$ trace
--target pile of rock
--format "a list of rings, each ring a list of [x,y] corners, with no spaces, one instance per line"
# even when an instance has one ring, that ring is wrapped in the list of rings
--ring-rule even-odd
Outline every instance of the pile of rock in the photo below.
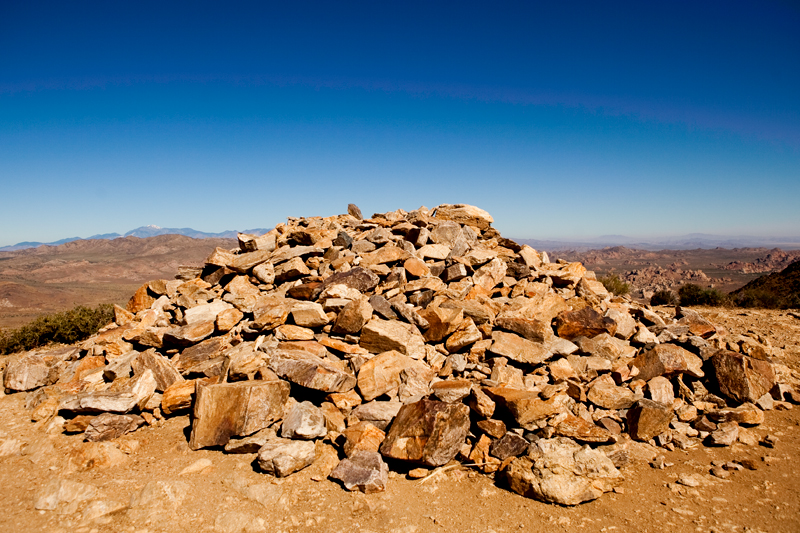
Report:
[[[366,220],[352,204],[348,215],[290,219],[263,236],[240,235],[238,250],[215,249],[202,269],[182,269],[178,280],[153,280],[140,288],[110,326],[79,346],[21,354],[8,363],[3,380],[7,391],[28,391],[33,420],[53,419],[51,424],[94,441],[116,438],[165,417],[192,414],[190,448],[221,447],[228,453],[254,453],[263,472],[285,477],[315,462],[322,446],[334,446],[342,461],[329,473],[349,490],[383,491],[390,466],[416,477],[456,460],[492,475],[504,475],[513,491],[545,501],[571,505],[596,498],[619,485],[631,445],[687,448],[749,441],[745,426],[761,423],[765,410],[799,400],[794,390],[779,379],[783,370],[755,345],[721,343],[715,327],[692,310],[678,309],[675,317],[664,317],[643,306],[612,295],[579,263],[551,263],[546,254],[499,236],[487,212],[464,204],[376,214]]]

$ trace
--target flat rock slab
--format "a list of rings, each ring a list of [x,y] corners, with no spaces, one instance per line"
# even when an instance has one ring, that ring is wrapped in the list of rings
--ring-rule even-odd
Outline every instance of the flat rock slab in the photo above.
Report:
[[[501,331],[492,331],[492,338],[493,342],[489,350],[493,353],[500,356],[506,357],[515,361],[535,365],[540,364],[553,355],[543,344],[531,341],[513,333]]]
[[[367,494],[384,491],[388,480],[388,467],[378,452],[359,450],[340,462],[330,475],[331,478],[341,481],[347,490],[359,490]]]
[[[84,439],[88,441],[102,441],[111,440],[133,431],[144,425],[145,421],[141,416],[131,414],[123,415],[108,413],[103,413],[90,421],[84,433]]]
[[[401,408],[393,422],[380,451],[386,457],[422,463],[431,466],[440,466],[453,459],[460,449],[469,430],[469,408],[462,404],[454,404],[430,400],[423,400],[405,405]]]
[[[250,381],[210,385],[198,384],[194,409],[194,417],[189,447],[194,450],[211,446],[225,446],[233,435],[241,436],[251,434],[268,426],[273,422],[282,418],[284,413],[284,405],[288,399],[290,387],[288,383],[283,381]]]
[[[374,318],[362,328],[360,342],[361,347],[373,353],[380,353],[393,350],[417,359],[424,358],[425,354],[425,339],[415,331],[414,327],[397,320],[390,321]]]
[[[316,454],[316,447],[313,441],[302,441],[278,438],[274,438],[266,442],[258,452],[257,460],[260,467],[263,471],[279,477],[285,477],[310,465],[314,462]]]
[[[711,358],[720,390],[725,396],[737,402],[755,402],[762,396],[770,391],[776,384],[775,372],[769,362],[753,358],[730,351],[724,351]]]
[[[636,367],[639,371],[637,378],[647,381],[657,376],[663,375],[669,377],[683,372],[697,378],[701,378],[705,375],[702,369],[702,360],[694,354],[678,346],[671,344],[660,344],[638,356],[631,363],[631,367]]]
[[[279,376],[304,387],[326,392],[346,392],[353,389],[356,384],[356,377],[333,364],[332,362],[302,350],[277,349],[271,352],[269,368]]]

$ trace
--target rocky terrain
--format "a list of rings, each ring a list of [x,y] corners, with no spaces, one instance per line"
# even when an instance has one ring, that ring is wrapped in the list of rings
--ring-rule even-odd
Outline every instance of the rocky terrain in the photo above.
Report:
[[[435,209],[377,214],[365,220],[354,205],[340,217],[293,219],[262,236],[240,235],[238,250],[216,249],[198,269],[182,269],[177,280],[156,279],[142,285],[109,326],[82,344],[5,357],[5,432],[1,445],[5,516],[15,529],[250,531],[348,530],[405,531],[572,530],[750,530],[791,531],[797,529],[798,482],[778,472],[797,458],[798,346],[798,317],[791,313],[772,313],[756,330],[743,328],[736,317],[686,309],[656,309],[611,295],[580,262],[550,262],[549,256],[498,235],[487,212],[468,205],[442,205]]]
[[[679,287],[689,282],[704,287],[713,287],[727,293],[736,290],[765,273],[779,272],[800,257],[800,250],[784,251],[780,249],[752,248],[673,250],[644,250],[618,246],[586,251],[563,251],[551,252],[554,257],[572,261],[579,261],[598,275],[615,274],[631,286],[633,297],[648,300],[653,293],[660,290],[671,290],[676,293]]]

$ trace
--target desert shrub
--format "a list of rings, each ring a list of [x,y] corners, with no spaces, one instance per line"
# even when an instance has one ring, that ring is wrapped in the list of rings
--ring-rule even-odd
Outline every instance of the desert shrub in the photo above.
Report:
[[[740,307],[753,308],[778,308],[782,306],[781,298],[773,292],[766,290],[753,288],[744,291],[735,295],[734,300],[735,304]]]
[[[654,293],[650,300],[650,305],[675,305],[678,303],[678,299],[672,291],[668,290],[661,290]]]
[[[109,304],[101,304],[94,309],[83,306],[78,306],[68,311],[40,316],[31,322],[19,328],[0,333],[0,353],[7,354],[32,349],[52,343],[71,344],[86,339],[114,319],[113,306]]]
[[[728,299],[726,295],[717,289],[711,288],[705,289],[695,284],[686,284],[679,289],[678,294],[681,306],[687,306],[697,305],[714,306],[720,306],[727,303]]]
[[[621,296],[630,293],[630,288],[629,284],[625,282],[616,274],[608,274],[598,279],[608,291],[616,295]]]

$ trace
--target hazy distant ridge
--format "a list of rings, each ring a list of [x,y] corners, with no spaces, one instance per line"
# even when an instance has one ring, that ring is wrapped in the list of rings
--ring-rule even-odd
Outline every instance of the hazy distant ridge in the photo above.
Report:
[[[143,238],[169,234],[176,234],[198,239],[215,238],[236,238],[238,231],[230,230],[218,233],[209,233],[196,230],[189,228],[165,228],[149,225],[137,228],[127,232],[123,235],[118,233],[110,233],[93,235],[85,239],[80,237],[67,238],[52,242],[47,243],[37,242],[21,242],[14,245],[4,247],[0,247],[0,252],[5,252],[21,250],[46,245],[55,246],[79,240],[108,239],[107,240],[131,236]],[[261,228],[243,230],[242,233],[246,233],[259,235],[270,231],[269,229]]]

